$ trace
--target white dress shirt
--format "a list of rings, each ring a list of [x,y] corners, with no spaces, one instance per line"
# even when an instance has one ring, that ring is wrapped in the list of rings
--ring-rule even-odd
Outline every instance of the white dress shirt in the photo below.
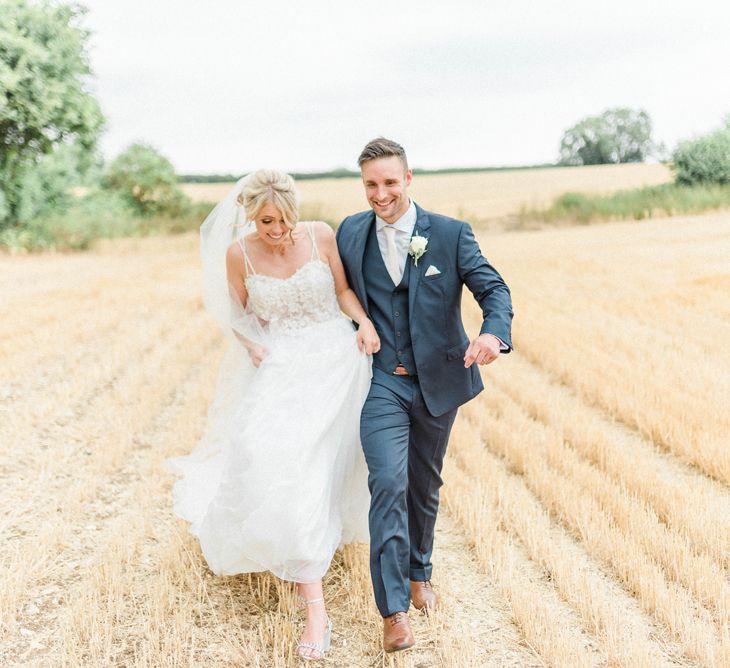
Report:
[[[387,241],[386,234],[382,229],[387,226],[395,228],[395,242],[397,254],[398,265],[402,277],[408,255],[408,249],[415,226],[417,217],[417,212],[414,202],[410,199],[410,205],[406,212],[395,222],[391,224],[384,221],[376,215],[376,234],[380,251],[385,262],[387,255]]]

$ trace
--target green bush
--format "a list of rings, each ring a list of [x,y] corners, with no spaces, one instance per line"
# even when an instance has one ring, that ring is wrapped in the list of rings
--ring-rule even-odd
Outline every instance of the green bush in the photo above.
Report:
[[[88,169],[84,165],[89,157],[83,154],[83,149],[76,144],[62,144],[55,147],[48,153],[38,157],[35,163],[26,165],[16,174],[14,219],[16,223],[24,224],[38,217],[64,212],[73,202],[72,188],[83,179],[83,170]]]
[[[107,168],[102,181],[102,187],[119,194],[138,215],[143,216],[159,215],[176,216],[183,215],[190,203],[188,198],[177,186],[177,177],[171,162],[150,145],[138,143],[132,145],[116,158]]]
[[[215,203],[203,202],[190,203],[175,216],[161,214],[150,217],[137,219],[137,230],[136,234],[142,236],[160,234],[178,234],[187,232],[198,231],[201,224],[214,207]]]
[[[657,216],[666,216],[695,213],[717,208],[730,207],[730,185],[720,185],[716,184],[692,186],[671,184],[662,184],[637,189],[618,191],[610,194],[602,195],[568,192],[557,198],[550,208],[542,210],[522,210],[518,217],[518,223],[523,226],[532,221],[551,223],[566,222],[576,224],[586,224],[600,220],[645,219]]]
[[[730,123],[725,127],[707,135],[681,142],[673,153],[673,167],[675,171],[675,181],[680,184],[725,184],[730,182]]]
[[[99,189],[95,189],[85,196],[76,200],[70,207],[61,213],[53,213],[35,218],[25,224],[6,227],[0,231],[0,247],[11,253],[48,250],[85,250],[91,247],[96,239],[164,234],[174,234],[197,230],[214,205],[202,202],[189,205],[178,216],[172,217],[164,215],[139,216],[120,195]]]
[[[25,250],[83,250],[89,248],[95,239],[135,235],[138,225],[131,210],[121,198],[96,191],[76,201],[65,210],[53,212],[35,218],[21,225],[10,226],[0,232],[0,246],[4,246],[11,252],[16,253]]]

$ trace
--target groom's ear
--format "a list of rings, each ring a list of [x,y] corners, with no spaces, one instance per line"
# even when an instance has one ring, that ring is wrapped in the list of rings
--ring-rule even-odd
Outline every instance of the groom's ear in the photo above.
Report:
[[[412,171],[411,169],[407,169],[405,173],[404,181],[406,186],[410,186],[412,179]]]

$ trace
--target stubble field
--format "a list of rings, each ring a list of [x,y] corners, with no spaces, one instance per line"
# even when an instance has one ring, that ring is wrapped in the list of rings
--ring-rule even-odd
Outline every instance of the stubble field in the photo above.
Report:
[[[428,618],[413,612],[418,647],[395,657],[380,652],[380,620],[371,598],[365,546],[350,546],[338,553],[325,583],[335,633],[327,665],[360,667],[607,666],[730,666],[730,411],[730,213],[530,232],[479,235],[483,250],[510,283],[515,304],[515,352],[483,370],[487,390],[460,411],[449,448],[434,559],[434,582],[444,598],[444,608]],[[302,627],[291,587],[267,575],[216,578],[208,572],[197,545],[170,510],[171,475],[161,467],[166,458],[188,452],[201,434],[224,343],[201,305],[196,236],[106,242],[88,254],[0,257],[0,467],[3,516],[0,550],[0,666],[298,666],[292,649]],[[478,331],[479,315],[467,294],[464,313],[470,335]]]

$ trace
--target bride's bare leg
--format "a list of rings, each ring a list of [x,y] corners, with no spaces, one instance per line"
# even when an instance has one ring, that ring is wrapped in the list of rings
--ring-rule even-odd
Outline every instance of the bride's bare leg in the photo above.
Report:
[[[321,645],[326,631],[328,618],[326,612],[324,600],[318,602],[305,605],[307,619],[304,631],[300,639],[301,643],[313,642]],[[297,583],[297,593],[306,601],[310,601],[323,598],[322,580],[314,583]],[[298,653],[303,656],[307,656],[313,659],[317,659],[321,658],[320,653],[311,648],[299,648]]]

